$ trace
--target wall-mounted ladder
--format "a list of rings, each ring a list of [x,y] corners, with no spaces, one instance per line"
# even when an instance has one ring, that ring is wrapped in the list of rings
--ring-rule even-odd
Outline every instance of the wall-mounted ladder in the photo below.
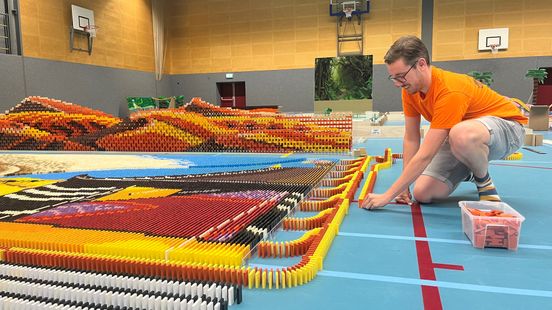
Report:
[[[359,55],[363,55],[364,37],[363,15],[369,13],[370,4],[369,1],[336,1],[330,0],[330,16],[335,16],[337,23],[337,56]],[[355,49],[344,49],[344,44],[349,43],[349,42],[354,43]]]
[[[9,19],[9,15],[5,13],[1,12],[0,13],[0,53],[11,54],[11,41],[10,36]]]

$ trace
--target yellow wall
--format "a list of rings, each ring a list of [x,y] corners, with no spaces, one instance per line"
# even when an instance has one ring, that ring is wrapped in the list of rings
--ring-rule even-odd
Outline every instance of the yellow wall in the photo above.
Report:
[[[152,28],[151,5],[149,0],[20,0],[22,39],[24,56],[71,62],[154,72],[154,57]],[[71,3],[94,11],[95,23],[100,27],[94,42],[93,52],[90,56],[85,52],[75,51],[71,52],[69,48],[69,29],[72,24],[71,17]],[[84,47],[86,43],[82,41],[80,46]]]
[[[329,0],[167,0],[167,24],[169,33],[166,72],[172,74],[312,68],[316,57],[336,57],[336,20],[328,15]],[[23,48],[24,56],[154,72],[154,57],[150,0],[20,0]],[[552,56],[552,1],[536,0],[435,0],[433,36],[433,61],[502,57]],[[365,33],[364,54],[374,55],[374,64],[383,64],[383,56],[394,40],[404,34],[421,35],[421,0],[371,0],[371,13],[365,16]],[[96,24],[100,26],[91,57],[85,52],[69,51],[69,28],[71,24],[70,4],[92,9],[95,13]],[[509,49],[496,55],[476,50],[479,28],[510,28]]]
[[[336,17],[329,17],[329,0],[187,0],[171,2],[169,10],[169,70],[171,74],[288,69],[314,67],[314,59],[318,57],[336,57]],[[374,63],[383,63],[383,56],[394,40],[404,34],[420,35],[421,27],[421,0],[372,0],[371,11],[365,18],[365,39],[364,54],[374,55]]]
[[[433,59],[438,61],[501,57],[552,56],[552,1],[538,0],[435,0],[433,36]],[[500,51],[497,55],[493,55],[488,51],[478,52],[478,30],[488,28],[509,28],[509,50]]]

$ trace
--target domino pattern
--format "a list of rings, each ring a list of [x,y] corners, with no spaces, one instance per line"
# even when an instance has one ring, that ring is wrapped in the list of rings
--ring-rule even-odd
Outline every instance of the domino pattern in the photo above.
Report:
[[[80,175],[67,180],[47,181],[34,187],[22,181],[14,189],[0,197],[0,261],[7,265],[79,273],[106,274],[116,278],[151,279],[175,283],[209,283],[209,289],[214,283],[252,288],[289,288],[310,282],[322,268],[325,256],[362,181],[367,178],[359,199],[372,187],[379,170],[390,167],[395,159],[401,157],[386,149],[384,156],[362,157],[337,161],[329,160],[308,160],[308,167],[286,167],[276,166],[261,169],[201,174],[148,177],[95,178],[87,175]],[[300,263],[284,268],[263,268],[248,266],[247,259],[256,254],[261,257],[301,257]],[[9,292],[5,297],[14,302],[31,299],[37,303],[53,303],[54,309],[60,301],[50,300],[47,294],[34,297],[22,288],[23,292]],[[292,231],[304,231],[303,235],[295,240],[281,242],[269,241],[279,227]],[[201,308],[204,300],[185,294],[178,294],[179,301]],[[84,303],[99,305],[83,297],[83,300],[66,300],[73,308],[84,307]],[[294,215],[298,211],[316,212],[311,217],[298,217]],[[19,286],[19,280],[7,277],[9,287]],[[125,298],[132,298],[133,293],[125,291],[121,307],[125,307]],[[167,300],[178,297],[173,293]]]
[[[169,281],[160,279],[85,272],[33,267],[9,264],[0,264],[0,308],[5,309],[134,309],[164,309],[193,310],[197,309],[218,310],[227,310],[229,306],[242,303],[242,287],[223,283],[208,282]]]
[[[74,104],[43,97],[29,97],[0,117],[0,149],[9,150],[50,150],[95,151],[170,152],[285,152],[305,152],[348,153],[352,148],[352,114],[315,115],[311,114],[289,114],[262,112],[255,112],[218,107],[196,98],[182,108],[174,109],[158,109],[134,112],[129,118],[123,119]]]
[[[296,230],[300,231],[307,230],[304,235],[295,240],[281,242],[273,241],[262,241],[257,246],[259,258],[268,258],[301,256],[300,262],[292,266],[284,268],[248,268],[248,278],[246,282],[248,288],[274,289],[283,289],[297,286],[310,282],[323,267],[323,261],[344,217],[348,212],[350,201],[354,199],[357,190],[370,164],[371,157],[362,157],[357,159],[343,160],[320,182],[320,186],[324,187],[330,184],[338,187],[344,185],[342,192],[325,199],[319,197],[328,194],[321,188],[317,188],[310,193],[306,200],[301,201],[297,207],[300,211],[318,211],[319,213],[309,218],[288,217],[284,219],[283,226],[285,230]],[[330,176],[338,176],[337,180]]]
[[[34,179],[18,179],[0,198],[0,261],[12,264],[143,277],[153,277],[176,281],[203,281],[220,282],[242,285],[248,281],[248,270],[246,263],[260,241],[266,238],[335,166],[335,160],[305,160],[302,167],[277,167],[229,172],[151,177],[99,178],[81,175],[65,180],[42,181]]]

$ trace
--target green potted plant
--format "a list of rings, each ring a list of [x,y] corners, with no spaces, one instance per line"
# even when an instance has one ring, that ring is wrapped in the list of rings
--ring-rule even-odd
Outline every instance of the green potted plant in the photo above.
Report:
[[[533,105],[535,105],[537,101],[538,89],[538,83],[543,84],[545,79],[547,78],[547,72],[544,68],[541,68],[537,69],[529,69],[524,77],[528,78],[532,78],[533,80],[533,89],[531,94],[530,99]]]
[[[485,72],[475,71],[471,71],[467,74],[472,77],[476,80],[490,87],[490,85],[494,82],[493,77],[492,79],[493,73],[491,72]]]

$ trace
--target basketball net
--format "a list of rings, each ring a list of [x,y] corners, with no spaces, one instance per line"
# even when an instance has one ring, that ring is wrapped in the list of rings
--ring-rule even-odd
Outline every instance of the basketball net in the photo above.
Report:
[[[353,9],[351,8],[348,8],[344,9],[345,16],[348,18],[351,18],[352,16]]]
[[[491,52],[494,55],[498,54],[498,45],[492,44],[491,46],[490,44]]]
[[[96,32],[99,27],[94,25],[89,25],[84,27],[84,31],[89,33],[92,38],[96,37]]]

